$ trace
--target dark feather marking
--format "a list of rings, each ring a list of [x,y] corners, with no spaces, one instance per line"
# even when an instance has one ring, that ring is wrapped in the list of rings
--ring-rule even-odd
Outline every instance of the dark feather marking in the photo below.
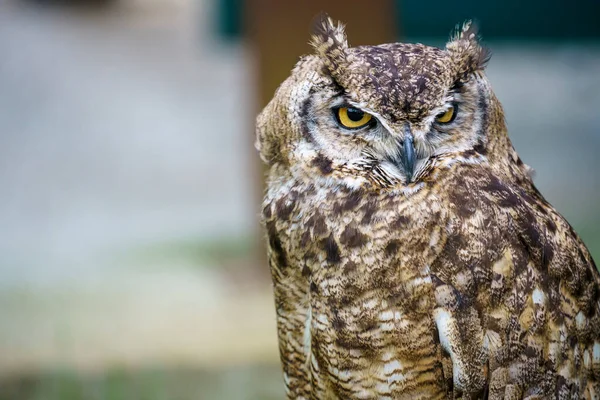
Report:
[[[517,194],[510,190],[508,186],[507,186],[495,176],[489,176],[489,183],[482,188],[487,191],[488,191],[492,194],[498,199],[498,204],[502,207],[511,208],[519,206],[521,204],[521,200]]]
[[[300,242],[300,246],[303,247],[307,247],[310,242],[312,238],[311,237],[310,230],[305,230],[302,234]]]
[[[399,215],[390,225],[391,228],[396,229],[402,229],[407,226],[410,222],[410,220],[407,216],[403,215]]]
[[[363,197],[363,192],[359,190],[350,193],[345,203],[344,204],[343,209],[344,211],[348,210],[352,210],[356,208],[362,199]]]
[[[340,242],[344,245],[352,248],[357,247],[363,246],[367,241],[367,236],[360,232],[359,230],[352,226],[348,225],[341,234],[340,238]]]
[[[364,212],[363,217],[361,221],[361,224],[369,224],[372,222],[372,218],[375,213],[378,209],[377,204],[374,200],[368,200],[364,206],[360,209]]]
[[[334,203],[333,207],[333,211],[336,216],[342,215],[343,213],[354,210],[360,203],[363,197],[364,193],[358,189],[357,191],[353,191],[349,193],[346,199],[342,202],[338,202]]]
[[[348,274],[355,272],[357,270],[357,266],[355,262],[348,260],[344,266],[344,271],[347,275]]]
[[[271,250],[275,256],[278,268],[282,270],[288,266],[286,250],[282,246],[282,244],[278,236],[274,220],[267,223],[267,234]]]
[[[311,275],[311,271],[309,267],[305,266],[302,269],[301,273],[303,277],[307,277]]]
[[[329,263],[336,264],[340,262],[340,252],[339,247],[332,234],[322,241],[322,246],[326,253],[326,259]]]
[[[398,240],[392,240],[387,243],[387,244],[384,250],[385,254],[389,256],[396,254],[400,246],[400,244]]]
[[[336,311],[334,314],[334,316],[332,319],[332,325],[334,329],[338,331],[345,328],[346,324],[344,320],[341,318],[340,317]]]
[[[263,209],[263,213],[262,214],[264,219],[267,220],[271,219],[272,215],[271,204],[267,204]]]
[[[487,154],[487,150],[485,146],[484,145],[482,140],[479,140],[473,148],[476,152],[480,154],[485,156]]]
[[[489,174],[489,182],[482,188],[487,191],[488,191],[496,196],[501,197],[506,197],[509,192],[508,188],[495,176]]]
[[[300,118],[301,132],[303,137],[310,143],[314,143],[314,139],[310,131],[309,124],[310,123],[309,116],[310,110],[312,106],[312,99],[310,96],[303,102],[300,113]]]
[[[454,82],[450,89],[450,92],[458,93],[462,92],[463,88],[464,88],[465,84],[462,80],[459,79]]]
[[[547,229],[552,233],[554,234],[555,233],[557,228],[555,223],[550,219],[549,218],[545,221]]]
[[[554,249],[552,245],[548,240],[547,236],[546,235],[547,231],[544,231],[544,241],[542,249],[542,254],[541,265],[544,271],[547,271],[551,261],[554,255]]]
[[[295,202],[287,197],[281,197],[276,203],[275,210],[276,208],[277,217],[281,220],[288,220],[295,206]],[[289,204],[287,204],[289,200]]]
[[[460,217],[464,218],[468,218],[474,214],[477,210],[477,203],[473,201],[469,201],[469,194],[462,186],[458,186],[455,190],[450,193],[449,200],[454,204],[457,213]]]
[[[312,228],[314,235],[318,236],[327,233],[327,226],[325,221],[323,217],[319,212],[316,212],[307,220],[306,225],[307,228]]]
[[[327,175],[331,174],[333,171],[332,165],[332,161],[328,158],[319,153],[312,161],[312,165],[318,167],[322,174]]]

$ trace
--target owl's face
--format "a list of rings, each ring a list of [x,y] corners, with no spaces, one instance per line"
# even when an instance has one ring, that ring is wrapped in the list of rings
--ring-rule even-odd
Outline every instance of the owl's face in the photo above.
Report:
[[[441,156],[467,152],[484,154],[486,146],[485,123],[491,90],[482,70],[489,55],[477,42],[468,25],[444,50],[417,44],[389,44],[348,48],[343,30],[326,18],[312,39],[317,54],[303,58],[258,119],[258,147],[264,160],[271,164],[276,163],[287,164],[293,171],[329,183],[355,187],[370,183],[381,187],[414,186],[426,177],[433,162]]]

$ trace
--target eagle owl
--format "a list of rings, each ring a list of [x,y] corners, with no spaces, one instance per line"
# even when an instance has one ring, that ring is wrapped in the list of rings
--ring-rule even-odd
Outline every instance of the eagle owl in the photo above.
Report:
[[[564,218],[546,201],[533,184],[528,168],[519,158],[508,137],[502,108],[483,72],[490,53],[480,44],[475,29],[467,22],[442,49],[402,43],[349,47],[343,27],[326,17],[318,22],[311,43],[316,53],[303,57],[257,119],[257,148],[269,171],[262,215],[268,238],[268,257],[273,281],[280,352],[287,397],[297,399],[600,399],[600,277],[588,250]]]

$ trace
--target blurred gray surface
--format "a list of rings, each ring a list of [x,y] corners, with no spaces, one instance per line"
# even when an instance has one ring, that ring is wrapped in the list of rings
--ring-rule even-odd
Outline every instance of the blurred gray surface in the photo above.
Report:
[[[199,9],[173,16],[124,16],[120,13],[101,15],[5,6],[0,12],[0,182],[3,194],[0,199],[0,280],[40,278],[57,262],[59,270],[51,275],[67,273],[63,268],[84,268],[88,256],[133,245],[194,237],[199,240],[221,237],[249,235],[253,226],[256,202],[252,196],[250,175],[253,135],[253,117],[249,110],[248,58],[241,48],[212,42],[205,37],[208,29],[202,22],[207,12],[198,1]]]

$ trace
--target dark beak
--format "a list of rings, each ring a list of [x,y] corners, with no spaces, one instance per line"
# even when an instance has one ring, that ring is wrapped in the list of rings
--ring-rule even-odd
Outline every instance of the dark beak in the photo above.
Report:
[[[412,134],[408,125],[406,125],[404,129],[404,136],[402,156],[402,162],[407,179],[407,184],[411,182],[414,170],[415,158],[415,153]]]

